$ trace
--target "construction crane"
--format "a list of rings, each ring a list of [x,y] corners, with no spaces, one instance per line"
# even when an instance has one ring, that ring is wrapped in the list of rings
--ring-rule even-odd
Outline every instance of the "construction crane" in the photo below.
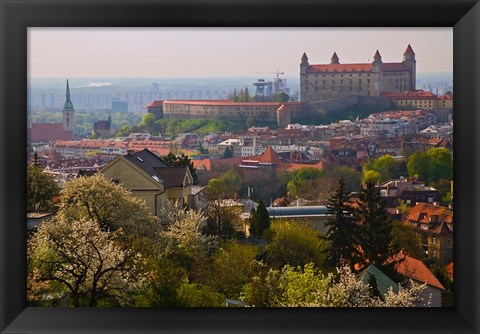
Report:
[[[259,74],[275,74],[277,78],[278,79],[280,75],[284,75],[284,72],[280,72],[278,69],[276,72],[256,72]]]

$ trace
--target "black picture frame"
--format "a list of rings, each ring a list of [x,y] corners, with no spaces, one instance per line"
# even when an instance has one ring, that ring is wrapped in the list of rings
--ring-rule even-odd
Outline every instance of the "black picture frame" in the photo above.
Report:
[[[209,333],[285,333],[321,332],[396,333],[478,333],[480,329],[479,312],[480,281],[479,272],[480,154],[479,150],[480,42],[480,4],[476,1],[422,1],[351,1],[268,1],[264,0],[226,1],[152,1],[146,0],[96,1],[0,0],[1,49],[0,178],[0,276],[0,332],[5,333],[178,333],[200,332]],[[454,91],[455,95],[454,140],[455,276],[454,308],[427,309],[266,309],[244,308],[216,309],[178,309],[26,308],[26,238],[25,213],[27,62],[27,27],[79,27],[83,26],[102,27],[206,26],[221,27],[249,26],[256,27],[356,27],[454,27]]]

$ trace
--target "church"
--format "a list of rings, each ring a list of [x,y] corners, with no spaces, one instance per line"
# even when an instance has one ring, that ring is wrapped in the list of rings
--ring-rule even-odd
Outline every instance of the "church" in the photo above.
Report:
[[[72,140],[74,137],[75,111],[70,98],[70,92],[68,79],[67,78],[66,89],[66,99],[62,111],[63,115],[63,119],[62,123],[33,123],[31,127],[27,129],[27,137],[30,142],[49,142],[59,140]]]
[[[402,92],[415,90],[416,74],[416,64],[415,53],[409,44],[403,54],[403,62],[383,62],[379,51],[377,50],[371,63],[341,63],[339,58],[336,52],[333,53],[330,64],[310,64],[306,53],[303,54],[300,65],[300,101],[308,103],[321,102],[352,95],[371,96],[379,96],[384,92]]]

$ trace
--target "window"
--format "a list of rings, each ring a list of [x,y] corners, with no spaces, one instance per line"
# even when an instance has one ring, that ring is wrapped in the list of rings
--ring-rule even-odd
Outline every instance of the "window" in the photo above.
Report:
[[[432,258],[436,258],[436,250],[433,250],[432,253]]]
[[[436,244],[436,239],[434,236],[432,239],[432,243],[435,244]]]

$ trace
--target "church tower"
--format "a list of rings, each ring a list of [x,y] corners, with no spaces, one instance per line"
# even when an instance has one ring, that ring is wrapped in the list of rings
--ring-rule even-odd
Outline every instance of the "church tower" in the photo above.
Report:
[[[403,55],[403,62],[408,69],[409,69],[410,75],[410,80],[408,90],[412,91],[417,89],[416,88],[416,63],[415,54],[412,48],[409,43]]]
[[[66,131],[72,131],[72,135],[74,131],[74,113],[75,111],[72,103],[70,97],[70,92],[68,79],[67,78],[66,89],[66,100],[64,104],[63,111],[63,130]]]

